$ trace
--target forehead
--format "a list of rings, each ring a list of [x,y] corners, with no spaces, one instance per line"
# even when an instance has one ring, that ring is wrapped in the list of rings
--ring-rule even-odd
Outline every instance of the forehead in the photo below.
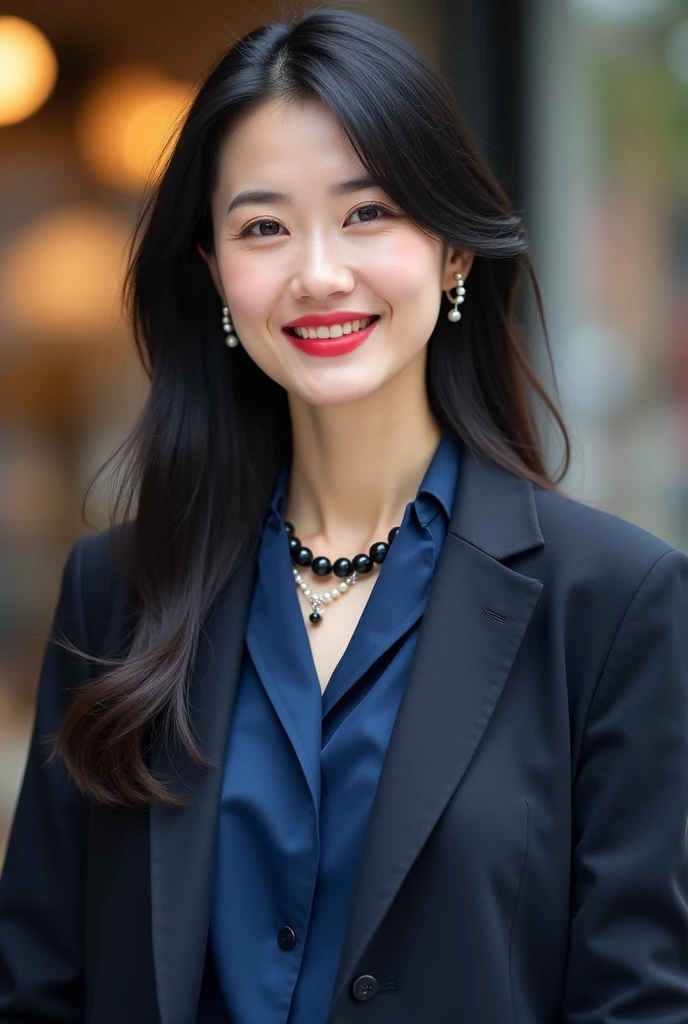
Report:
[[[361,165],[337,119],[328,107],[315,98],[301,101],[270,100],[262,103],[240,117],[227,134],[221,150],[218,170],[219,184],[227,188],[237,189],[250,185],[278,188],[282,185],[300,183],[303,189],[309,187],[316,179],[329,180],[349,171],[361,172]]]

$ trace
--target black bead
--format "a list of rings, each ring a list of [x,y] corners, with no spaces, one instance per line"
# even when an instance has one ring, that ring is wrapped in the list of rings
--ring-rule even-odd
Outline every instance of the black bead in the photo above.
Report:
[[[294,525],[289,522],[285,521],[285,527],[287,534],[292,535],[294,532]]]
[[[292,559],[299,565],[304,567],[310,565],[313,558],[312,552],[308,547],[299,546],[298,550],[292,552]]]
[[[309,618],[312,623],[316,624],[320,622],[321,620],[321,616],[318,612],[314,612],[310,614]]]
[[[332,567],[330,562],[325,556],[319,556],[314,558],[311,564],[311,568],[314,574],[320,577],[324,577],[330,575],[332,571]]]
[[[351,561],[346,558],[338,558],[333,564],[334,575],[340,578],[344,578],[352,574],[353,568]]]
[[[302,547],[301,542],[299,538],[294,535],[288,537],[288,542],[289,548],[292,553],[297,551]]]
[[[389,545],[383,542],[380,542],[373,544],[369,550],[370,557],[374,563],[380,564],[384,561],[389,548]]]
[[[361,574],[365,574],[371,572],[373,568],[373,560],[366,554],[362,553],[355,556],[352,561],[353,567],[356,573]]]
[[[396,527],[391,529],[388,535],[388,542],[391,544],[394,538],[398,532],[400,528],[401,527]]]

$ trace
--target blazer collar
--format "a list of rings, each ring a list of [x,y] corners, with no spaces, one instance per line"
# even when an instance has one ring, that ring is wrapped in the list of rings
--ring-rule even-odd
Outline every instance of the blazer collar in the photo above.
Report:
[[[534,486],[523,478],[515,476],[483,457],[464,450],[462,456],[461,477],[450,519],[449,531],[500,562],[544,545],[536,507]]]
[[[503,560],[543,545],[532,484],[465,450],[447,537],[434,577],[415,652],[376,793],[334,991],[333,1009],[344,994],[351,975],[434,825],[463,776],[494,709],[542,589],[542,583],[503,566]],[[215,767],[204,772],[159,740],[153,754],[152,770],[189,801],[182,809],[153,804],[150,815],[153,954],[161,1024],[183,1024],[195,1018],[204,965],[213,890],[217,826],[225,750],[243,653],[246,623],[257,563],[257,549],[245,561],[223,590],[204,628],[190,686],[189,705],[192,730]]]

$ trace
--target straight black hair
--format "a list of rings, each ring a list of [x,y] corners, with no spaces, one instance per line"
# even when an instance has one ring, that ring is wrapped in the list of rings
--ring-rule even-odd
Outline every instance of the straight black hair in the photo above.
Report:
[[[241,346],[230,353],[222,343],[220,301],[196,245],[213,252],[210,200],[217,177],[219,150],[238,116],[274,97],[295,102],[318,99],[335,114],[364,169],[417,224],[444,243],[475,254],[458,340],[444,303],[428,344],[426,381],[429,403],[438,421],[466,448],[545,489],[555,490],[569,465],[570,444],[562,418],[534,372],[517,320],[516,301],[524,276],[530,280],[551,361],[542,303],[523,225],[472,139],[448,83],[401,34],[362,13],[324,7],[260,27],[234,43],[204,80],[177,136],[164,169],[146,200],[134,235],[125,288],[137,349],[150,382],[149,397],[133,432],[116,454],[122,476],[112,520],[128,524],[111,535],[127,539],[126,568],[139,609],[127,656],[117,661],[89,656],[106,670],[77,693],[65,715],[51,756],[61,756],[81,791],[99,804],[141,806],[154,801],[181,803],[150,771],[145,754],[150,737],[160,729],[198,764],[208,765],[191,732],[187,710],[188,689],[201,627],[223,586],[257,544],[275,477],[292,444],[287,392],[255,365]],[[555,482],[548,475],[530,403],[537,396],[564,436],[564,466]]]

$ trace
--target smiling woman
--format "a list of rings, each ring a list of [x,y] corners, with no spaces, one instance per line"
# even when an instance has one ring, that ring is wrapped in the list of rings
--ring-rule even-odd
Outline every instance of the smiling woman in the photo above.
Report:
[[[360,162],[334,114],[320,100],[265,101],[233,123],[218,154],[218,175],[211,202],[213,231],[211,255],[202,250],[223,305],[228,307],[236,333],[253,361],[288,392],[292,423],[316,416],[320,425],[333,422],[323,407],[347,405],[360,422],[362,408],[377,420],[369,425],[386,446],[399,432],[387,414],[372,411],[405,400],[414,413],[406,422],[407,443],[433,436],[424,382],[427,344],[437,322],[442,293],[455,284],[455,273],[468,274],[474,255],[444,244],[412,219],[373,176],[363,174]],[[359,518],[368,526],[373,513],[382,523],[396,509],[380,508],[377,496],[374,508],[359,508]],[[333,479],[327,490],[345,520],[351,522]],[[335,534],[337,526],[328,510],[321,509],[324,533]],[[321,444],[319,476],[326,481],[330,459]],[[275,189],[249,187],[257,176]],[[394,501],[400,499],[386,488],[380,492]],[[345,361],[333,359],[357,351],[357,355]]]
[[[145,411],[121,454],[125,477],[112,529],[78,541],[70,555],[40,682],[36,725],[0,888],[0,1021],[88,1021],[92,1024],[349,1024],[367,1014],[379,1024],[684,1022],[688,995],[688,559],[654,536],[564,497],[548,474],[529,399],[539,397],[568,442],[561,418],[533,372],[515,313],[519,284],[527,277],[542,312],[523,227],[474,144],[445,82],[399,34],[361,14],[324,8],[250,32],[224,55],[198,92],[139,222],[126,285],[139,353],[152,381]]]

